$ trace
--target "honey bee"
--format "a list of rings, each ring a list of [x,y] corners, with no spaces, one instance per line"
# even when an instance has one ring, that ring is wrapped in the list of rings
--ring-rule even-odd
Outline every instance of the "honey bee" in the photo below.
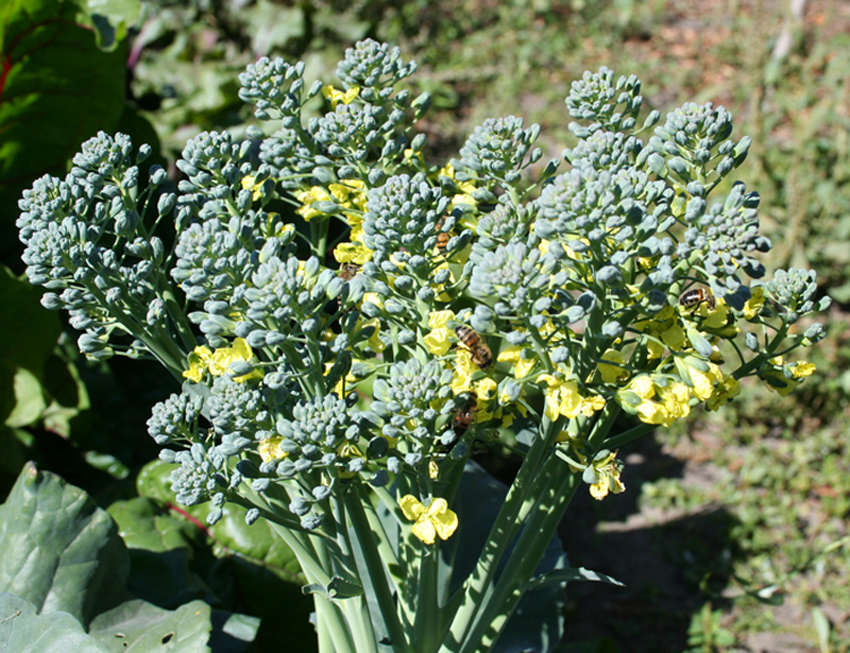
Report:
[[[451,232],[447,232],[441,231],[442,227],[444,223],[444,219],[445,218],[441,217],[436,224],[437,236],[437,242],[436,246],[441,252],[445,250],[447,246],[451,236]]]
[[[455,332],[460,342],[471,351],[473,361],[479,368],[484,369],[490,366],[493,362],[492,352],[484,340],[472,329],[465,325],[460,325],[455,328]]]
[[[455,412],[452,421],[453,430],[459,439],[468,429],[474,420],[475,413],[477,409],[477,397],[473,392],[465,404]]]
[[[711,291],[705,288],[695,288],[685,292],[680,296],[679,303],[681,306],[692,309],[696,308],[699,304],[704,303],[708,306],[709,310],[714,310],[716,306],[716,300]]]
[[[360,267],[353,264],[349,263],[341,266],[338,275],[344,281],[349,281],[355,277],[360,271]]]

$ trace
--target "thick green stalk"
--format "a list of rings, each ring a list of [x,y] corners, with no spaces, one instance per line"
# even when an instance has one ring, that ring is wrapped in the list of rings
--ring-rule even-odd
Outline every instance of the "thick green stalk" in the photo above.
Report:
[[[351,538],[350,543],[358,569],[358,573],[364,592],[374,597],[379,607],[380,615],[372,615],[373,622],[377,617],[381,620],[389,636],[394,651],[398,653],[413,653],[399,619],[395,601],[383,562],[380,557],[374,534],[361,502],[367,500],[363,495],[363,489],[354,485],[346,494],[344,502],[351,519],[354,537]]]
[[[176,299],[173,289],[169,283],[161,278],[160,289],[160,295],[165,304],[167,312],[179,335],[184,347],[190,352],[196,346],[197,342],[196,338],[185,316],[185,312]]]
[[[332,603],[345,614],[354,642],[354,647],[350,650],[360,653],[378,653],[378,645],[370,615],[367,602],[363,596],[343,599]],[[340,651],[338,646],[334,651]]]
[[[319,653],[335,653],[341,650],[356,651],[355,644],[346,622],[338,607],[329,600],[319,595],[314,595],[314,604],[316,612],[316,617],[319,647]]]
[[[524,588],[533,576],[580,482],[579,475],[570,472],[565,463],[552,454],[547,461],[543,473],[554,480],[545,495],[541,497],[534,512],[530,515],[517,542],[515,550],[521,554],[513,555],[508,561],[497,582],[476,616],[474,626],[464,639],[458,653],[485,653],[490,650],[522,597]]]
[[[439,539],[438,544],[433,546],[429,546],[420,557],[419,572],[412,642],[415,644],[417,653],[428,653],[438,650],[442,634],[437,626],[441,617],[441,607],[438,602],[438,589]]]
[[[310,242],[312,254],[316,256],[322,264],[324,262],[327,247],[327,238],[329,226],[329,220],[325,219],[314,220],[309,221],[311,234]]]
[[[491,529],[486,543],[475,568],[462,586],[463,599],[453,618],[449,634],[440,651],[455,651],[453,644],[459,643],[465,640],[466,633],[471,626],[479,609],[486,590],[492,584],[498,564],[514,536],[518,519],[527,500],[533,500],[530,492],[546,453],[552,447],[556,434],[553,424],[545,416],[541,428],[543,435],[532,446],[522,464]]]

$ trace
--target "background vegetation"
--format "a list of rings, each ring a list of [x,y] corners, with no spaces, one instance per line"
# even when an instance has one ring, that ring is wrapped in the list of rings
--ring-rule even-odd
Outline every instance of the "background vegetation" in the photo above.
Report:
[[[144,467],[156,454],[144,426],[151,405],[175,389],[154,366],[116,359],[107,364],[82,360],[76,352],[70,330],[37,305],[38,293],[13,277],[22,271],[12,230],[15,198],[42,173],[63,174],[69,157],[96,129],[129,131],[136,143],[148,142],[177,180],[173,162],[188,138],[205,129],[243,129],[250,116],[236,96],[239,71],[263,54],[306,60],[309,79],[331,70],[345,48],[366,35],[396,44],[421,66],[411,82],[433,96],[433,110],[423,125],[435,160],[453,156],[476,124],[486,118],[514,114],[544,126],[548,159],[572,143],[564,101],[571,81],[603,64],[619,74],[638,74],[648,108],[669,109],[686,100],[724,104],[736,117],[738,133],[755,139],[742,175],[762,196],[762,228],[775,244],[768,267],[814,266],[834,302],[826,322],[829,336],[811,351],[819,371],[795,394],[783,398],[753,384],[726,410],[693,418],[687,427],[660,432],[625,454],[628,492],[599,503],[581,500],[560,529],[571,561],[625,581],[626,588],[576,583],[568,587],[567,635],[559,651],[850,651],[850,461],[847,432],[850,381],[847,309],[850,304],[850,4],[841,0],[533,0],[378,1],[158,0],[125,22],[130,32],[98,33],[108,53],[89,47],[106,84],[76,77],[80,116],[95,116],[91,123],[71,120],[60,88],[51,88],[44,61],[30,69],[45,106],[76,126],[44,133],[45,116],[27,128],[10,90],[31,89],[10,74],[0,91],[0,210],[4,261],[13,271],[0,276],[0,303],[5,315],[0,406],[3,416],[0,490],[4,497],[28,458],[84,489],[117,520],[133,564],[128,586],[134,595],[171,609],[198,597],[216,607],[266,618],[251,649],[261,651],[285,633],[267,596],[284,594],[298,602],[297,573],[286,554],[253,533],[250,545],[236,515],[211,529],[170,504],[159,465]],[[7,33],[2,56],[27,68],[17,41]],[[128,61],[126,86],[114,61]],[[301,604],[302,635],[309,640],[305,605]],[[179,597],[166,588],[185,588]]]

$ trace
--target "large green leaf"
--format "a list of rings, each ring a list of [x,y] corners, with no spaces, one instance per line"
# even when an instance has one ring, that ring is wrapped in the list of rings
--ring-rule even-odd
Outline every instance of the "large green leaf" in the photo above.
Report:
[[[123,45],[108,53],[98,49],[94,32],[78,23],[88,14],[88,9],[71,0],[4,0],[0,5],[0,56],[3,74],[0,78],[0,228],[0,242],[6,252],[14,241],[18,200],[23,190],[31,185],[34,179],[46,173],[64,175],[67,160],[77,151],[81,143],[101,130],[112,131],[121,114],[124,102],[126,53]],[[104,23],[105,15],[101,13],[100,24]],[[103,40],[103,29],[96,31]]]
[[[30,463],[23,470],[5,503],[0,508],[0,590],[26,598],[34,604],[39,612],[66,611],[86,626],[95,615],[116,605],[126,598],[125,581],[128,571],[128,556],[114,523],[107,513],[80,489],[66,484],[57,475],[39,471]]]
[[[209,509],[209,503],[190,507],[175,506],[174,509],[186,514],[207,529],[219,546],[225,548],[221,553],[225,555],[236,552],[272,569],[284,580],[301,585],[307,582],[300,572],[300,568],[294,555],[289,548],[264,520],[259,520],[249,526],[244,519],[246,510],[238,505],[230,503],[225,505],[223,518],[211,528],[204,523]],[[177,466],[157,460],[145,466],[140,472],[137,478],[137,491],[141,496],[156,499],[169,505],[174,499],[174,494],[171,489],[170,473]]]
[[[211,629],[211,607],[202,601],[192,601],[173,611],[164,610],[142,600],[132,600],[96,617],[91,624],[91,634],[114,651],[172,651],[179,653],[186,651],[197,652],[211,650],[207,646]]]
[[[55,612],[39,615],[35,605],[21,597],[5,593],[0,593],[0,650],[17,653],[108,653],[113,650],[85,632],[80,623],[70,614],[63,612]]]
[[[136,596],[164,607],[175,607],[189,600],[202,599],[212,602],[218,600],[193,568],[196,562],[196,550],[205,546],[205,534],[193,523],[174,514],[157,501],[146,498],[137,498],[127,501],[118,501],[109,506],[108,511],[118,524],[121,535],[130,552],[132,571],[128,580],[128,589]]]
[[[257,636],[258,618],[210,608],[204,601],[196,600],[178,606],[171,611],[131,597],[124,586],[128,571],[128,553],[112,519],[83,492],[50,473],[37,471],[31,462],[25,467],[5,504],[0,507],[0,591],[13,596],[6,612],[0,611],[0,651],[154,651],[208,651],[208,643],[214,650],[226,653],[242,651]],[[43,647],[19,648],[16,630],[2,628],[9,618],[16,619],[30,614],[21,624],[50,633]],[[152,540],[160,548],[181,544],[183,538]],[[85,627],[100,643],[85,637]],[[33,626],[30,622],[38,612],[40,621]],[[146,514],[145,510],[136,508],[135,513]]]
[[[0,354],[0,414],[5,422],[15,408],[16,403],[25,402],[31,406],[17,406],[18,415],[9,425],[16,426],[30,423],[39,417],[46,404],[40,385],[46,361],[55,347],[61,328],[58,316],[44,309],[40,304],[41,291],[25,281],[17,279],[6,266],[0,266],[0,306],[4,312],[0,330],[0,341],[6,343]],[[26,377],[21,376],[22,370]]]
[[[177,517],[169,518],[149,504],[145,507],[136,501],[110,507],[128,544],[149,549],[132,551],[134,572],[130,580],[130,588],[139,588],[136,576],[137,558],[139,569],[168,568],[173,583],[192,583],[198,588],[198,575],[218,596],[238,598],[237,608],[263,619],[255,641],[259,650],[272,650],[285,638],[291,648],[308,653],[316,648],[316,633],[309,621],[313,600],[303,595],[300,589],[305,582],[293,553],[263,519],[249,526],[245,522],[245,508],[231,503],[225,504],[223,518],[211,528],[205,522],[209,504],[188,507],[174,506],[169,476],[175,466],[155,460],[142,469],[137,480],[138,493],[169,506]],[[216,557],[207,571],[202,570],[203,557],[210,552]],[[211,545],[201,546],[198,535],[208,538]]]
[[[128,28],[138,23],[141,12],[141,5],[140,0],[86,0],[78,17],[80,23],[93,28],[97,35],[97,43],[100,48],[106,50],[112,50],[126,37]]]

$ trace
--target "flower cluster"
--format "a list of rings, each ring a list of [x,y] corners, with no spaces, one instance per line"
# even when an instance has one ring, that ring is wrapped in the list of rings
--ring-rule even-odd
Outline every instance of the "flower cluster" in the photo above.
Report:
[[[483,124],[476,127],[460,151],[461,158],[452,162],[454,167],[465,172],[468,177],[477,180],[483,180],[484,187],[499,183],[503,185],[514,185],[519,179],[523,168],[536,162],[542,157],[541,148],[531,149],[539,134],[539,125],[534,125],[528,129],[523,129],[523,119],[515,116],[505,118],[485,120]]]
[[[87,356],[153,356],[162,362],[185,386],[155,408],[147,428],[171,463],[179,501],[213,501],[212,521],[230,496],[286,508],[295,527],[332,532],[357,516],[345,502],[362,492],[376,492],[414,536],[429,545],[451,536],[459,521],[450,507],[457,478],[475,443],[516,428],[520,454],[554,474],[583,479],[596,499],[624,490],[615,449],[632,436],[609,433],[619,411],[630,413],[645,426],[669,426],[701,405],[712,411],[737,396],[742,378],[753,375],[784,394],[813,372],[811,364],[777,356],[820,340],[824,329],[815,323],[799,336],[789,327],[829,301],[819,300],[815,272],[791,269],[766,282],[760,256],[771,242],[759,233],[758,196],[738,181],[715,203],[708,198],[745,159],[750,139],[732,140],[732,117],[722,106],[688,104],[670,113],[646,143],[639,136],[661,120],[653,111],[638,130],[640,81],[603,68],[574,83],[566,102],[579,142],[564,152],[568,170],[553,161],[533,180],[540,128],[514,116],[483,121],[448,166],[429,165],[422,154],[425,138],[413,129],[430,102],[396,86],[416,69],[395,49],[368,39],[348,50],[337,71],[342,88],[317,82],[305,88],[305,65],[260,59],[242,74],[240,96],[263,122],[240,139],[225,132],[204,132],[188,142],[176,166],[184,176],[175,193],[164,191],[165,171],[152,169],[149,187],[139,190],[139,165],[151,151],[144,146],[135,154],[129,137],[100,135],[86,143],[65,180],[45,176],[23,195],[18,223],[30,280],[46,287],[45,307],[68,310]],[[150,225],[171,217],[177,234],[170,252]],[[311,98],[326,102],[324,112],[308,119],[302,109]]]
[[[636,76],[620,77],[614,82],[614,72],[603,66],[597,73],[585,72],[581,79],[573,82],[570,93],[565,101],[571,116],[579,120],[592,121],[590,127],[582,128],[575,123],[571,124],[571,130],[581,137],[586,137],[599,130],[613,132],[630,130],[635,126],[637,117],[642,106],[642,98],[640,94],[640,82]]]

